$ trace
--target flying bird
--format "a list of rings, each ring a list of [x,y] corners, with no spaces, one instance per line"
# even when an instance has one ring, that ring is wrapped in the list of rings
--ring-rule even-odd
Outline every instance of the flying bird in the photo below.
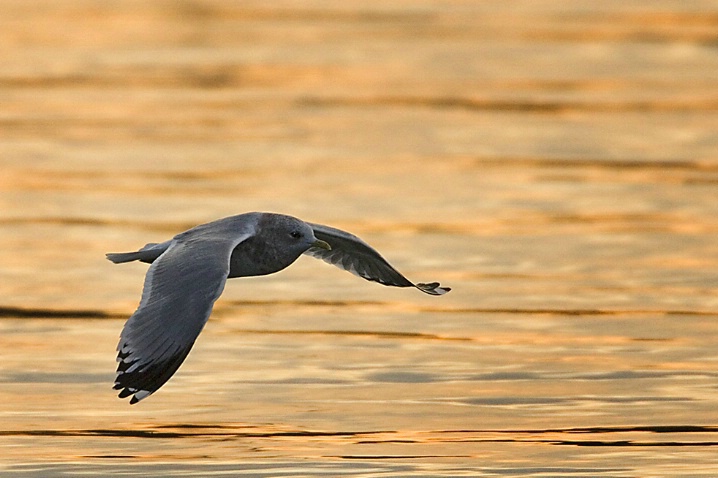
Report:
[[[389,286],[412,287],[431,295],[443,295],[451,289],[436,283],[412,283],[394,268],[374,249],[361,239],[347,232],[327,226],[305,222],[290,216],[271,213],[251,212],[221,219],[194,227],[165,242],[148,244],[134,252],[105,254],[112,263],[139,261],[151,264],[147,271],[140,303],[123,328],[117,350],[118,369],[114,385],[121,399],[131,396],[130,404],[136,403],[152,394],[168,381],[184,361],[209,317],[214,303],[221,294],[228,278],[258,276],[275,273],[289,266],[302,254],[313,256],[365,279]]]

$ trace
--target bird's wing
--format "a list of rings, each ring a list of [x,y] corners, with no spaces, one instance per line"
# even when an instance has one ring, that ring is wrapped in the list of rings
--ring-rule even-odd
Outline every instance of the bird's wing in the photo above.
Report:
[[[321,259],[328,263],[350,272],[369,281],[374,281],[384,285],[400,287],[415,287],[423,292],[433,295],[442,295],[449,291],[449,287],[440,287],[439,282],[425,283],[413,283],[405,277],[392,266],[374,249],[361,239],[347,232],[327,226],[309,223],[312,228],[316,237],[326,242],[331,246],[331,250],[315,247],[308,249],[305,254]]]
[[[185,359],[211,313],[214,303],[223,290],[229,270],[230,255],[235,246],[251,235],[247,234],[234,236],[232,240],[205,238],[198,240],[188,237],[177,236],[168,247],[152,264],[147,272],[140,305],[124,326],[118,346],[118,368],[114,388],[120,390],[119,397],[123,398],[133,395],[130,403],[136,403],[159,389],[175,372]]]

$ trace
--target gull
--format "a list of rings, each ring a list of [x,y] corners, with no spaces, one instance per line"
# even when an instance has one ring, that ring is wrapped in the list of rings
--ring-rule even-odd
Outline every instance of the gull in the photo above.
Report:
[[[436,283],[413,283],[396,270],[374,249],[361,239],[347,232],[327,226],[305,222],[294,217],[275,213],[251,212],[221,219],[194,227],[162,243],[151,243],[134,252],[106,254],[107,259],[114,263],[138,261],[151,264],[146,274],[139,306],[127,321],[121,333],[117,351],[118,368],[114,386],[122,399],[131,396],[130,403],[134,404],[153,394],[171,378],[186,358],[209,317],[215,302],[221,294],[228,278],[259,276],[277,272],[289,266],[302,254],[313,256],[365,279],[389,286],[412,287],[431,295],[443,295],[451,289]]]

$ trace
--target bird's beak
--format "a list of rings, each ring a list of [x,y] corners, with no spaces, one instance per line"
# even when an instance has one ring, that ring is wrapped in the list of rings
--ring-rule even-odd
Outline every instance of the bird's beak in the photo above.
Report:
[[[332,249],[330,245],[327,242],[317,239],[312,243],[312,247],[316,247],[324,249],[328,251]]]

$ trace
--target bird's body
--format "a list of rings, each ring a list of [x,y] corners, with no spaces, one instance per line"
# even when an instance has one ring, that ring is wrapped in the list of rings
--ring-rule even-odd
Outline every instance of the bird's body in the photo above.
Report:
[[[359,238],[341,230],[304,222],[294,217],[278,214],[253,212],[225,218],[192,228],[163,243],[152,243],[135,252],[106,254],[109,260],[116,263],[135,261],[150,263],[139,307],[126,323],[118,345],[118,369],[114,388],[120,390],[119,396],[123,398],[132,395],[131,403],[135,403],[155,392],[174,374],[186,357],[210,315],[214,303],[220,295],[228,278],[266,275],[283,270],[303,254],[314,256],[368,280],[399,287],[413,287],[432,295],[442,295],[451,289],[440,287],[438,283],[414,284],[392,267],[380,254]]]

